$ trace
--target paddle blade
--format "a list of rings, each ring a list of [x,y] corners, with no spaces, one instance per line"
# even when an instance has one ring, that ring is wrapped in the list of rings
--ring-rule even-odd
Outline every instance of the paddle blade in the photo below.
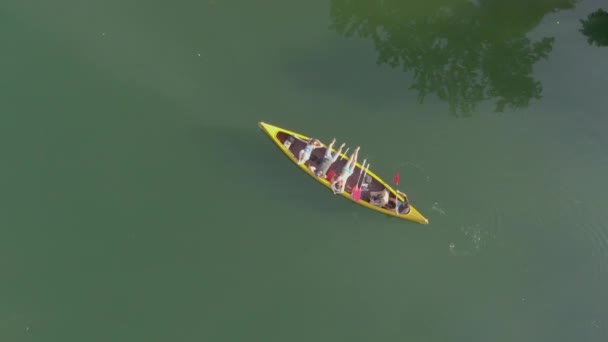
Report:
[[[354,201],[357,202],[359,201],[361,197],[361,192],[357,185],[354,189],[353,187],[352,193],[351,195]]]
[[[394,177],[394,181],[395,185],[398,185],[399,184],[400,176],[398,172],[396,173],[395,173]]]

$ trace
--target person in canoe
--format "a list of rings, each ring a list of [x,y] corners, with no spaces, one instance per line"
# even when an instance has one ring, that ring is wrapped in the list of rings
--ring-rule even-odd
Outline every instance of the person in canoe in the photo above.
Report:
[[[321,160],[316,167],[310,166],[311,169],[317,177],[325,178],[327,172],[333,163],[337,160],[340,155],[345,144],[343,143],[333,155],[332,152],[333,146],[336,140],[335,137],[327,148],[324,156]]]
[[[340,174],[331,184],[331,188],[334,194],[340,193],[344,191],[348,178],[352,175],[356,166],[358,154],[360,147],[357,147],[346,164],[342,169]]]
[[[384,189],[381,191],[370,192],[370,203],[379,207],[383,207],[387,205],[389,201],[390,196],[390,192],[386,189]]]
[[[396,198],[391,196],[387,205],[387,209],[392,210],[394,209],[396,214],[398,215],[407,214],[410,212],[410,206],[409,201],[406,194],[398,190],[396,190],[397,193],[403,196],[404,200],[403,202]]]
[[[312,152],[315,149],[323,146],[323,145],[318,139],[314,138],[310,138],[307,142],[307,145],[299,152],[299,156],[297,164],[300,165],[304,164],[305,162],[309,160]]]

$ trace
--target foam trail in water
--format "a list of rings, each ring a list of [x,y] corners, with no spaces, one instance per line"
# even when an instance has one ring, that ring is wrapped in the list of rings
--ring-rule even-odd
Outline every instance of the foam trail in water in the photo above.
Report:
[[[443,215],[445,215],[446,214],[444,210],[440,207],[438,202],[435,202],[432,207],[431,209],[436,211]]]

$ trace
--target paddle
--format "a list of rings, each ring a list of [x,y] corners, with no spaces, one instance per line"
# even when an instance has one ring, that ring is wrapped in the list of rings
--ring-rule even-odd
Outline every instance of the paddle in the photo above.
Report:
[[[397,214],[399,214],[397,204],[398,196],[397,189],[396,187],[398,186],[400,178],[400,176],[398,172],[396,172],[394,176],[395,190],[395,209]]]
[[[294,134],[291,135],[291,136],[303,142],[307,143],[311,141],[312,141],[313,138],[311,137],[307,138],[309,139],[304,139],[299,137]]]
[[[354,201],[357,202],[360,200],[361,196],[361,189],[358,185],[359,180],[357,180],[357,183],[355,187],[352,192],[352,196]],[[370,165],[370,163],[369,162],[366,168],[362,179],[362,183],[364,182],[365,176],[366,175]],[[360,175],[358,176],[361,176],[361,172]],[[360,169],[363,170],[363,169],[364,168]]]
[[[343,160],[344,156],[347,155],[349,148],[350,147],[348,147],[345,152],[341,155],[340,160]]]
[[[352,189],[351,193],[351,197],[355,198],[357,191],[358,187],[358,183],[360,179],[362,173],[360,172],[356,183],[354,188]],[[365,166],[366,160],[365,158],[361,166],[361,172]]]

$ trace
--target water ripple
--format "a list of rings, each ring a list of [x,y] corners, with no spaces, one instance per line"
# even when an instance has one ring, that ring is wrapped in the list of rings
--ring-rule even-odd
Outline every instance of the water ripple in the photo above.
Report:
[[[608,216],[604,208],[600,207],[600,202],[596,201],[583,201],[574,197],[568,210],[563,210],[558,214],[560,219],[570,224],[570,233],[575,235],[576,238],[582,240],[588,247],[592,254],[593,260],[597,263],[598,271],[604,270],[608,269]]]

